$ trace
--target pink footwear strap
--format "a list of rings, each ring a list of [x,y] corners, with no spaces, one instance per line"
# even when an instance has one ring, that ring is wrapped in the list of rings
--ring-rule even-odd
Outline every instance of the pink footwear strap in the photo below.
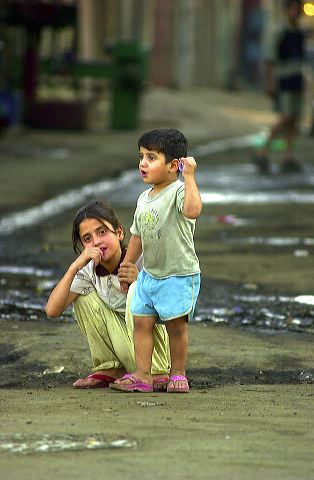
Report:
[[[116,378],[103,374],[95,372],[96,373],[89,374],[87,378],[90,378],[98,380],[105,382],[107,381],[109,382],[113,382],[117,379]]]
[[[144,382],[133,374],[129,373],[131,374],[126,374],[111,386],[111,388],[116,389],[123,391],[127,391],[131,392],[133,391],[148,392],[152,392],[153,390],[153,385],[148,384]],[[125,384],[120,380],[131,380],[132,384]]]
[[[126,373],[124,376],[118,379],[119,381],[128,379],[132,381],[132,383],[138,383],[139,379],[136,377],[131,373]]]
[[[170,379],[168,375],[164,375],[166,376],[161,376],[153,379],[153,383],[168,383]]]
[[[170,381],[184,381],[188,382],[187,378],[185,376],[181,375],[174,375],[170,377]]]

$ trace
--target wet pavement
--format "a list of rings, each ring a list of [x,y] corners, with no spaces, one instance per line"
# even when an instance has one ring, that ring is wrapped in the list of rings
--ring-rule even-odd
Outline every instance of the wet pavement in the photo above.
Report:
[[[172,92],[152,92],[148,100],[143,129],[167,124],[181,128],[198,148],[198,178],[205,206],[196,228],[196,245],[202,268],[202,288],[195,319],[190,328],[188,375],[193,388],[187,397],[155,393],[122,395],[102,389],[83,391],[71,389],[72,381],[90,372],[90,352],[70,310],[58,319],[47,319],[42,310],[49,292],[74,256],[70,246],[71,223],[76,207],[98,194],[111,201],[126,229],[130,225],[137,195],[143,187],[133,166],[137,132],[122,133],[103,131],[81,135],[66,133],[26,132],[1,139],[0,154],[2,169],[0,196],[0,317],[1,406],[0,467],[5,478],[54,480],[59,474],[74,480],[106,475],[116,479],[135,478],[225,479],[310,479],[313,471],[312,448],[314,381],[313,358],[313,237],[313,140],[304,136],[299,154],[305,166],[304,175],[280,176],[276,157],[271,175],[262,178],[254,172],[247,141],[269,121],[268,105],[254,95],[231,96],[218,92]]]
[[[205,243],[209,254],[217,241],[232,250],[248,247],[258,256],[262,248],[269,254],[270,247],[273,255],[289,249],[294,257],[307,258],[310,263],[314,252],[314,232],[310,224],[308,231],[299,235],[291,234],[291,224],[288,231],[281,231],[279,235],[260,234],[263,229],[262,222],[256,216],[256,208],[260,206],[268,211],[279,205],[287,214],[298,205],[304,206],[313,204],[314,165],[306,164],[305,171],[297,175],[281,175],[275,172],[267,176],[259,176],[256,172],[254,166],[248,159],[248,152],[244,150],[236,153],[229,152],[217,162],[208,157],[203,158],[198,170],[197,179],[204,205],[204,212],[198,222],[198,228],[208,236],[218,226],[217,234]],[[145,188],[136,169],[122,172],[118,178],[106,179],[66,192],[32,208],[2,217],[0,224],[1,263],[0,268],[0,321],[45,321],[44,306],[48,295],[64,269],[65,261],[58,248],[43,244],[42,232],[45,228],[57,230],[67,222],[74,209],[93,197],[95,190],[117,209],[132,209],[138,196]],[[273,292],[271,288],[248,282],[213,279],[205,268],[201,293],[194,321],[273,331],[279,330],[314,331],[314,297],[310,296],[311,291],[291,293]],[[71,309],[54,322],[73,322],[73,315]],[[216,208],[229,209],[218,215],[210,213]],[[237,215],[227,212],[237,205]]]
[[[96,196],[104,198],[117,210],[127,228],[130,224],[138,195],[145,189],[136,169],[136,141],[142,131],[162,125],[174,126],[183,130],[190,142],[190,154],[195,155],[198,163],[197,178],[204,206],[196,231],[196,244],[202,267],[203,281],[195,321],[200,322],[269,330],[313,330],[314,308],[311,298],[314,249],[314,231],[312,219],[314,174],[313,137],[304,134],[297,151],[305,170],[300,174],[282,175],[279,168],[280,144],[274,144],[271,175],[259,176],[251,160],[252,149],[263,141],[267,129],[274,119],[265,97],[255,92],[232,93],[198,89],[183,92],[152,89],[143,98],[141,130],[132,132],[111,132],[98,125],[89,132],[52,132],[19,130],[7,133],[1,140],[2,181],[0,199],[0,321],[46,321],[43,308],[50,291],[73,257],[70,244],[70,227],[74,212],[83,204]],[[70,309],[57,322],[73,322],[73,317]]]

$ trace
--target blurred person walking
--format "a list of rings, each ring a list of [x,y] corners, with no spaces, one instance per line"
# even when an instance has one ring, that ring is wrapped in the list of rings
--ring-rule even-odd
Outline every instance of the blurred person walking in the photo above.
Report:
[[[302,171],[302,166],[293,153],[302,113],[302,107],[305,88],[304,70],[305,60],[305,46],[306,34],[300,26],[299,22],[302,12],[303,0],[283,0],[284,22],[277,26],[267,38],[265,45],[265,58],[266,93],[273,99],[275,108],[279,115],[272,127],[264,145],[261,149],[255,152],[254,159],[259,172],[263,174],[270,173],[271,167],[269,152],[272,141],[281,134],[285,143],[280,169],[281,173],[294,173]]]

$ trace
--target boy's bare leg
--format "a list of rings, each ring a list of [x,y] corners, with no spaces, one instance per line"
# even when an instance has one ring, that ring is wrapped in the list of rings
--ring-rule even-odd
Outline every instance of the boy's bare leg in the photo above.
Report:
[[[136,377],[149,384],[153,384],[153,378],[151,374],[151,368],[153,348],[153,329],[157,318],[153,316],[138,317],[134,315],[134,345],[135,351],[136,371],[132,373]],[[118,383],[130,384],[133,382],[129,379],[115,381]]]
[[[176,319],[165,322],[165,324],[169,337],[170,350],[171,362],[171,367],[170,376],[175,375],[186,375],[186,367],[188,351],[188,327],[187,316],[176,318]],[[179,388],[184,388],[187,382],[181,381],[177,381],[176,384]]]

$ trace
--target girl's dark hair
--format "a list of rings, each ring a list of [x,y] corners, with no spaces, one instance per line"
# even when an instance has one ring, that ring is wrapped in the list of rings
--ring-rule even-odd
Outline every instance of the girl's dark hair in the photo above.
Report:
[[[174,159],[178,159],[182,157],[186,157],[187,153],[188,143],[186,138],[183,133],[176,129],[168,128],[162,129],[156,129],[143,134],[138,141],[138,148],[142,147],[148,150],[155,150],[165,154],[166,163],[170,162]]]
[[[104,202],[100,200],[94,200],[77,211],[76,215],[73,222],[72,233],[72,240],[73,248],[75,253],[80,253],[82,244],[81,242],[79,228],[82,221],[88,218],[93,218],[99,221],[104,225],[104,220],[111,224],[115,231],[120,227],[124,230],[123,226],[121,224],[115,214],[112,208],[111,208]],[[120,241],[121,247],[123,247],[123,243],[124,242]]]

